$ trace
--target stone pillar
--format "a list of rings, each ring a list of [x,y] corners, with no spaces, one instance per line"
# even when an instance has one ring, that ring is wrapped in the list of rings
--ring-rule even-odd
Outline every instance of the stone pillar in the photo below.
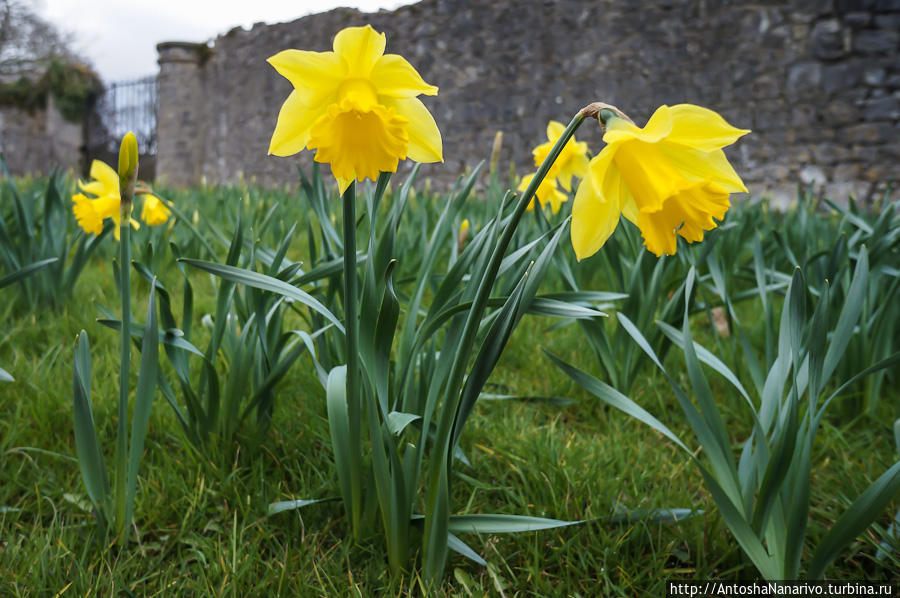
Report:
[[[158,79],[157,161],[156,179],[171,185],[180,186],[195,184],[200,181],[204,156],[205,120],[207,116],[204,107],[203,65],[211,50],[204,44],[181,42],[165,42],[157,45],[159,69]]]

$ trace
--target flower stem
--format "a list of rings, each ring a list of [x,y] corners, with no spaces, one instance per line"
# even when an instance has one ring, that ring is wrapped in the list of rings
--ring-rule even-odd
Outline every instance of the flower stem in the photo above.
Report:
[[[352,501],[350,507],[351,526],[355,537],[359,538],[362,500],[361,473],[361,426],[362,408],[359,387],[358,320],[358,302],[356,244],[355,181],[347,187],[342,196],[343,204],[343,234],[345,326],[347,372],[346,377],[346,396],[348,404],[348,411],[350,442],[354,444],[350,451],[351,467],[351,487]]]
[[[487,301],[501,263],[509,244],[522,217],[538,188],[565,145],[585,119],[585,115],[580,112],[575,115],[570,123],[551,150],[539,168],[517,203],[510,221],[504,230],[491,258],[490,266],[478,289],[466,322],[460,346],[464,348],[456,358],[449,379],[453,385],[457,377],[462,376],[464,368],[468,360]]]
[[[126,542],[130,522],[125,521],[126,515],[126,489],[128,454],[128,411],[130,352],[131,345],[130,332],[130,222],[131,203],[122,200],[120,208],[120,256],[119,254],[121,309],[121,350],[119,380],[119,396],[116,453],[116,479],[115,490],[116,494],[115,531],[121,542]]]

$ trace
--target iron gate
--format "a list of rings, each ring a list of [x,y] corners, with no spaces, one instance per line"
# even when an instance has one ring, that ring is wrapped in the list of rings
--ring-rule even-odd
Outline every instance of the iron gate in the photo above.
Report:
[[[137,136],[140,154],[140,179],[152,180],[155,172],[155,161],[157,142],[157,80],[155,75],[137,79],[115,82],[108,85],[105,92],[98,101],[90,117],[86,123],[86,139],[88,163],[94,158],[102,160],[114,166],[117,158],[118,148],[121,138],[130,130]]]

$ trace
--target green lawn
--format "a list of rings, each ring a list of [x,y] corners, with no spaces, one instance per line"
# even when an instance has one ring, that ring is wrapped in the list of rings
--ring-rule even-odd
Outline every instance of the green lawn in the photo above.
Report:
[[[266,517],[267,505],[278,500],[339,497],[323,389],[308,355],[301,356],[278,386],[273,422],[262,443],[216,446],[203,455],[189,445],[167,401],[156,393],[138,485],[135,526],[127,546],[105,545],[96,531],[75,456],[72,391],[73,341],[81,328],[89,332],[93,361],[93,409],[107,463],[111,463],[116,431],[118,333],[97,323],[98,303],[116,312],[118,297],[112,275],[115,244],[110,236],[90,260],[62,310],[27,302],[17,286],[0,290],[0,365],[17,379],[0,387],[0,594],[14,596],[255,596],[402,596],[423,594],[418,557],[411,571],[400,578],[389,576],[383,540],[377,535],[353,544],[341,501],[324,502]],[[452,486],[451,513],[507,513],[586,522],[579,525],[523,534],[468,536],[465,541],[489,563],[485,568],[452,552],[441,593],[450,596],[662,596],[668,581],[715,578],[733,580],[757,577],[713,503],[697,468],[683,452],[656,431],[603,404],[576,385],[545,356],[543,348],[602,379],[597,358],[577,324],[554,328],[559,319],[527,315],[518,326],[487,386],[490,393],[537,397],[531,400],[480,400],[460,442],[471,466],[456,465]],[[853,499],[898,459],[891,426],[898,415],[897,372],[892,371],[869,411],[856,387],[839,399],[823,421],[813,449],[810,540],[820,538]],[[229,238],[234,225],[228,206],[243,197],[249,213],[261,214],[280,201],[278,220],[260,236],[269,248],[295,220],[301,224],[288,256],[307,261],[306,226],[311,217],[295,193],[232,188],[164,192],[189,216],[197,210],[197,225],[223,261],[226,249],[204,225],[210,221]],[[877,559],[878,545],[900,503],[895,499],[873,527],[844,550],[828,571],[829,579],[898,579],[898,553]],[[648,364],[627,394],[685,439],[693,438],[664,375]],[[746,405],[725,381],[706,369],[736,455],[752,429]],[[758,353],[765,352],[764,311],[758,297],[738,302],[738,312]],[[591,290],[617,291],[596,257],[574,266],[580,281]],[[196,315],[215,311],[215,279],[191,270]],[[177,221],[171,230],[139,231],[133,253],[138,261],[147,240],[189,242],[192,234]],[[696,508],[697,515],[673,524],[615,514],[670,508]],[[430,215],[442,198],[420,194],[410,206],[409,236],[416,236],[419,211]],[[695,340],[716,351],[717,334],[703,312],[692,318]],[[156,273],[176,297],[183,287],[175,262],[166,254]],[[669,350],[664,362],[684,388],[690,388],[680,350]],[[134,316],[142,321],[149,287],[132,274]],[[742,224],[761,217],[759,207],[731,211],[726,222]],[[816,226],[841,228],[839,219],[803,206]],[[470,211],[476,228],[490,211],[479,194]],[[728,365],[740,362],[729,339],[719,339]],[[301,314],[288,312],[286,328],[309,329]],[[804,246],[798,228],[783,232],[788,246]],[[566,236],[557,251],[574,263]],[[132,383],[136,382],[139,352],[132,351]],[[561,281],[551,276],[542,290],[559,290]],[[766,251],[781,252],[775,240],[765,237]],[[779,217],[767,216],[769,228],[779,228]],[[885,259],[899,254],[896,241]],[[777,319],[781,304],[769,306]]]

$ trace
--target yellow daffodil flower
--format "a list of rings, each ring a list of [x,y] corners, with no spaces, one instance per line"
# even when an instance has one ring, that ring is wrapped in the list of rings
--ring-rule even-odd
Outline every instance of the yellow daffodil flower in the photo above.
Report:
[[[748,191],[721,150],[750,131],[731,126],[715,111],[689,104],[659,107],[642,129],[622,117],[607,119],[603,140],[608,144],[590,162],[587,176],[578,188],[572,210],[571,237],[576,256],[580,260],[597,252],[614,231],[621,213],[640,229],[647,249],[658,256],[675,254],[678,234],[689,242],[701,241],[705,231],[715,228],[730,206],[729,193]]]
[[[540,184],[535,194],[540,202],[541,208],[546,208],[549,203],[552,214],[558,213],[562,205],[568,199],[567,195],[558,189],[556,179],[552,178],[548,174]],[[516,190],[523,191],[527,188],[536,173],[531,173],[523,177]],[[527,208],[531,212],[534,208],[534,200],[533,197]]]
[[[143,205],[141,215],[141,219],[150,226],[155,226],[167,222],[171,211],[161,199],[151,194],[145,194],[143,200]]]
[[[588,168],[589,160],[587,155],[588,149],[586,142],[577,142],[573,136],[564,147],[547,174],[547,178],[556,178],[566,191],[572,191],[571,181],[573,177],[583,178]],[[547,157],[550,152],[565,130],[566,126],[557,121],[550,121],[547,127],[547,133],[548,141],[537,146],[532,151],[535,165],[539,167]]]
[[[102,231],[104,219],[110,218],[115,222],[114,235],[117,241],[120,237],[119,227],[121,222],[119,175],[113,168],[99,160],[93,160],[90,171],[91,181],[87,182],[79,181],[78,186],[83,193],[76,193],[73,197],[73,209],[78,225],[88,233],[98,234]],[[134,229],[139,228],[139,223],[132,218],[129,222]],[[92,194],[93,198],[86,196],[84,193]]]
[[[396,54],[384,54],[385,36],[368,26],[350,27],[338,32],[333,41],[333,52],[317,52],[289,49],[272,56],[268,61],[276,70],[293,84],[294,88],[281,108],[268,153],[280,156],[294,155],[304,149],[316,150],[315,162],[329,163],[343,193],[352,180],[377,179],[380,172],[396,172],[399,160],[408,158],[425,163],[443,161],[441,135],[433,118],[417,95],[437,95],[438,87],[427,84],[407,60]]]

